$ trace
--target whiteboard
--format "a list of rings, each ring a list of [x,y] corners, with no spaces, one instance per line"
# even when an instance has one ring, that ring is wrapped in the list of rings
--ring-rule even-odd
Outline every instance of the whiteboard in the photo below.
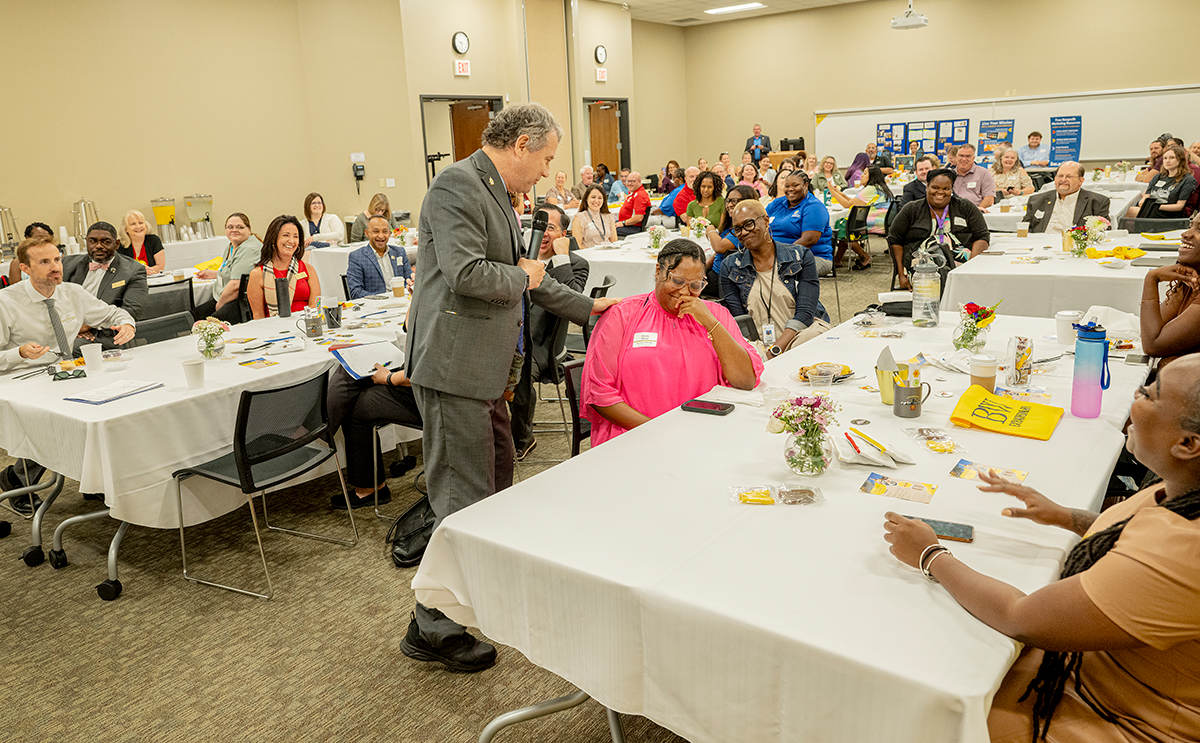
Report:
[[[832,154],[840,163],[849,161],[870,142],[875,142],[878,124],[931,120],[970,119],[969,142],[978,143],[979,121],[991,119],[1015,119],[1014,139],[1017,146],[1024,145],[1029,131],[1039,130],[1049,143],[1051,116],[1082,116],[1081,160],[1142,160],[1147,156],[1149,142],[1166,132],[1184,139],[1197,136],[1196,122],[1200,120],[1200,85],[1091,92],[1059,96],[1019,97],[845,110],[816,111],[815,142],[818,156]]]

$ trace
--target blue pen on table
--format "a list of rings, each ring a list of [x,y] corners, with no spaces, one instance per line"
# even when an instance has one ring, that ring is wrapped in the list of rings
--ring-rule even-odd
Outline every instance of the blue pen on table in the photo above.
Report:
[[[386,314],[389,310],[382,310],[362,315],[361,318],[365,318],[373,316],[382,314]]]
[[[264,343],[272,343],[285,340],[294,339],[296,336],[287,336],[285,337],[265,340]]]

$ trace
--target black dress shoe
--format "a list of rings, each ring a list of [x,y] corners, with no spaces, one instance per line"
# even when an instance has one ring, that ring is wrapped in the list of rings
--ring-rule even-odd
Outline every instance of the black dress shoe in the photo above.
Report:
[[[491,644],[480,641],[465,632],[444,642],[440,648],[435,648],[422,636],[414,614],[410,622],[407,633],[400,645],[401,651],[407,656],[416,660],[427,662],[440,662],[453,672],[471,673],[482,671],[494,665],[496,658],[496,649]]]
[[[351,492],[349,498],[351,508],[356,509],[369,506],[375,505],[375,494],[373,493],[361,496]],[[391,497],[390,489],[386,484],[378,490],[378,503],[383,504],[390,503]],[[331,496],[330,504],[333,508],[345,510],[346,504],[345,499],[341,493]]]
[[[100,493],[81,493],[82,499],[89,501],[104,501],[104,496]]]
[[[35,494],[28,494],[14,498],[8,501],[12,508],[18,513],[27,516],[31,516],[42,504],[41,499]]]

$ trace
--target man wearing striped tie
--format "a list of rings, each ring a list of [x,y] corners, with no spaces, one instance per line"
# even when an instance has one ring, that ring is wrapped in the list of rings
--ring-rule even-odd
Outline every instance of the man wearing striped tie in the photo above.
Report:
[[[15,259],[29,279],[0,291],[0,371],[38,361],[48,363],[56,360],[73,358],[72,341],[85,323],[92,328],[111,328],[115,345],[123,345],[134,337],[135,321],[128,312],[99,300],[80,285],[71,283],[63,284],[62,256],[50,237],[40,236],[26,239],[18,246]],[[7,491],[38,480],[45,469],[33,462],[18,460],[17,465],[0,472],[0,489]],[[38,505],[37,497],[29,495],[10,500],[10,504],[18,511],[30,514]]]

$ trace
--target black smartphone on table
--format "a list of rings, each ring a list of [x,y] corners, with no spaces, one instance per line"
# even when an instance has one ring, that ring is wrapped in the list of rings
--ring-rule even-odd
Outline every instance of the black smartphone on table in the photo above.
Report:
[[[693,399],[684,403],[681,407],[684,411],[709,414],[714,415],[726,415],[733,410],[735,406],[731,403],[715,402],[697,399]]]
[[[937,537],[948,540],[968,543],[973,542],[973,525],[942,521],[906,515],[905,518],[921,521],[931,526],[934,530]]]

